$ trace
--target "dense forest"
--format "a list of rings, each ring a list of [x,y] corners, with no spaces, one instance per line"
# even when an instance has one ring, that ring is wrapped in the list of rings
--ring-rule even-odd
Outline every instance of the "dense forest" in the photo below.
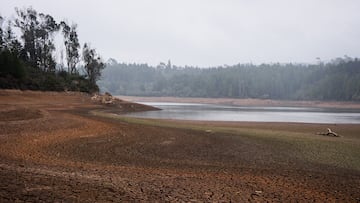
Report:
[[[15,19],[10,19],[0,16],[0,88],[41,90],[62,91],[66,90],[91,92],[98,91],[98,87],[96,83],[100,76],[102,70],[105,66],[95,49],[91,48],[88,43],[84,44],[80,55],[80,46],[76,24],[69,25],[66,21],[57,22],[51,15],[40,13],[31,8],[20,9],[16,8],[16,15]],[[63,43],[64,50],[56,50],[55,36],[60,36]],[[58,64],[54,56],[56,52],[61,52],[61,62]],[[16,33],[20,33],[20,37],[16,36]]]
[[[259,65],[247,64],[239,64],[231,66],[214,67],[210,68],[186,67],[173,66],[170,61],[167,63],[161,63],[156,67],[152,67],[146,64],[131,64],[119,63],[113,59],[109,60],[107,67],[103,74],[103,78],[98,83],[101,89],[118,95],[153,96],[199,97],[226,98],[252,98],[269,99],[292,100],[327,100],[350,101],[360,101],[360,61],[356,58],[354,59],[346,56],[343,58],[338,58],[328,63],[308,64],[263,64]]]

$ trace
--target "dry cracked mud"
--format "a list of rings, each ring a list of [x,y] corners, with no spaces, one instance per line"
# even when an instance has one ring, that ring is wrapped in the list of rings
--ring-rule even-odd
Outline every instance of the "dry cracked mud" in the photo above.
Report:
[[[230,132],[221,131],[213,132],[188,128],[166,127],[140,124],[110,117],[102,117],[89,113],[95,110],[103,112],[120,113],[132,111],[153,110],[149,107],[127,102],[111,106],[102,105],[92,102],[89,95],[77,93],[62,93],[0,90],[0,202],[360,202],[360,172],[359,168],[329,165],[320,161],[309,161],[298,156],[296,146],[289,144],[280,144],[270,139],[260,139],[249,136],[237,136]],[[215,126],[225,128],[254,129],[301,133],[316,132],[325,126],[312,124],[208,122],[189,122],[177,122],[181,125]],[[348,136],[337,142],[352,142],[355,147],[360,147],[360,127],[356,125],[337,125],[336,129]],[[326,140],[333,138],[318,138]]]

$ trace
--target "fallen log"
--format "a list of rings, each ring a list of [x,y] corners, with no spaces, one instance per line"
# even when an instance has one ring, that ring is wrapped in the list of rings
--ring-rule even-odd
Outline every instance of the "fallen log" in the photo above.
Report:
[[[330,136],[336,137],[340,137],[340,135],[335,132],[334,132],[329,128],[327,128],[328,132],[320,132],[316,133],[319,135]]]

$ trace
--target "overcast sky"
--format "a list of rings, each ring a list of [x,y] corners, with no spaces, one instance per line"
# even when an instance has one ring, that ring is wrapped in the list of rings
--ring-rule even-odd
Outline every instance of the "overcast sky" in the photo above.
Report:
[[[106,59],[111,57],[123,62],[148,63],[155,66],[160,62],[165,62],[169,59],[176,65],[216,66],[217,65],[242,63],[299,62],[316,63],[316,57],[326,60],[347,55],[353,57],[360,57],[360,0],[210,0],[61,0],[57,1],[47,0],[1,0],[0,15],[7,17],[15,16],[14,6],[21,8],[31,6],[38,11],[52,15],[59,21],[65,19],[78,24],[78,31],[81,43],[88,42]]]

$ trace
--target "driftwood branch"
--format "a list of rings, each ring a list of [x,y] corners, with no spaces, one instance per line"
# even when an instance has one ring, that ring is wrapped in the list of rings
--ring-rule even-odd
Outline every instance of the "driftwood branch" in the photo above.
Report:
[[[340,137],[340,135],[335,132],[334,132],[329,128],[327,128],[328,132],[318,132],[317,134],[321,135],[330,136],[336,137]]]

